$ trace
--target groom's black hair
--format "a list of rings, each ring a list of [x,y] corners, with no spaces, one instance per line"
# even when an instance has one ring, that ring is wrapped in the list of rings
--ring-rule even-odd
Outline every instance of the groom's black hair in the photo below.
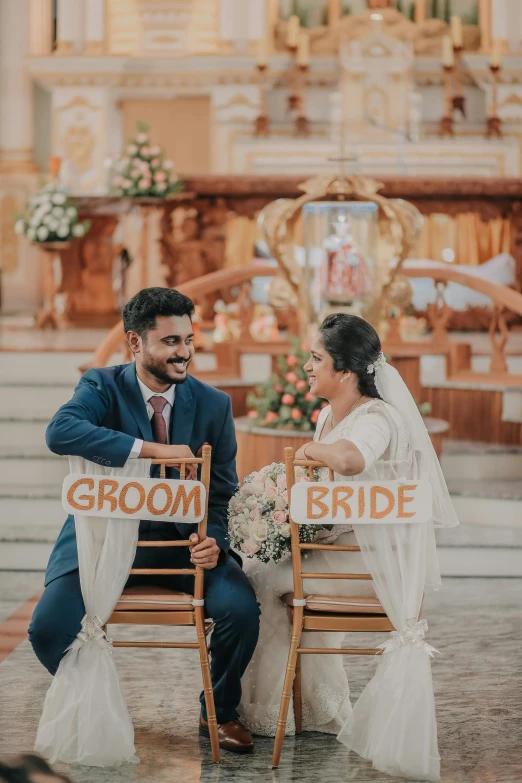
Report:
[[[156,328],[156,317],[161,316],[187,316],[192,319],[194,312],[194,305],[191,299],[175,290],[163,287],[150,287],[140,291],[128,301],[123,310],[123,322],[124,332],[132,331],[144,338],[149,330]]]
[[[363,319],[355,315],[340,313],[328,315],[320,326],[320,331],[325,349],[332,358],[335,372],[350,371],[357,375],[359,392],[363,395],[373,398],[381,399],[375,384],[375,373],[367,373],[367,367],[376,361],[381,351],[381,345],[379,336],[373,327]]]

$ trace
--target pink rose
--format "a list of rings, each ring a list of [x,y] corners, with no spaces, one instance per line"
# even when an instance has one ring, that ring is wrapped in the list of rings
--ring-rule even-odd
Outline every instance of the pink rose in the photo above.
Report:
[[[241,545],[241,550],[248,556],[252,556],[256,554],[260,549],[260,545],[255,541],[251,538],[247,538]]]
[[[148,134],[146,133],[139,133],[136,138],[136,140],[139,144],[143,144],[147,142],[148,140]]]
[[[295,355],[291,355],[287,357],[287,364],[289,367],[293,367],[297,365],[298,361],[297,357]]]
[[[247,414],[249,418],[253,419],[257,418],[258,413],[254,410],[250,411]]]
[[[157,145],[155,144],[150,147],[150,154],[154,156],[156,156],[160,154],[161,150],[161,148]]]
[[[139,181],[138,185],[140,189],[144,190],[150,188],[151,184],[151,180],[144,178],[143,178]]]
[[[285,393],[282,398],[281,403],[282,401],[282,404],[290,406],[293,405],[293,404],[295,400],[294,396],[288,393]]]
[[[276,524],[281,525],[285,523],[287,519],[287,512],[283,510],[274,510],[271,515],[273,522]]]
[[[253,491],[250,484],[249,483],[245,483],[240,489],[240,495],[243,497],[247,497],[253,494]]]
[[[308,393],[305,396],[305,400],[308,402],[310,402],[314,400],[315,399],[314,395],[310,392],[306,392]]]
[[[316,424],[318,420],[320,414],[320,410],[318,409],[317,409],[313,411],[310,417],[310,421],[312,424]]]
[[[306,381],[301,379],[296,382],[296,388],[298,391],[302,391],[306,388],[307,384],[307,382]]]
[[[277,413],[270,411],[266,414],[265,418],[265,422],[268,423],[272,423],[278,420],[279,417]]]
[[[271,498],[271,499],[275,498],[277,494],[277,490],[276,487],[272,486],[268,486],[266,487],[265,488],[265,494],[267,498]]]
[[[166,180],[166,176],[165,172],[161,171],[159,171],[154,174],[153,178],[155,182],[160,183],[164,182]]]
[[[285,375],[287,382],[290,383],[295,383],[298,379],[298,377],[295,372],[290,372]]]
[[[263,519],[262,515],[259,509],[260,508],[254,508],[250,513],[250,519],[254,522],[261,522]]]
[[[262,473],[263,472],[254,472],[251,479],[252,483],[264,483],[264,477]]]
[[[153,167],[157,167],[160,165],[160,161],[159,158],[154,158],[150,161],[150,165]]]
[[[297,408],[293,408],[291,412],[291,417],[292,419],[297,421],[303,418],[303,413]]]
[[[276,384],[275,389],[275,390],[277,393],[281,393],[283,390],[283,388],[280,384]]]

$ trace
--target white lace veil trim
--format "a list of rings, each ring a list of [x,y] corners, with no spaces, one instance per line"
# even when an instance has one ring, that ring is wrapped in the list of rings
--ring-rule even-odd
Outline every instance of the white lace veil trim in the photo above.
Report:
[[[414,400],[407,386],[397,370],[393,367],[386,363],[376,362],[374,366],[376,388],[383,400],[398,411],[409,431],[411,448],[416,451],[419,468],[419,479],[424,479],[430,481],[433,493],[433,523],[435,527],[449,528],[457,526],[459,522],[434,448],[422,417]]]

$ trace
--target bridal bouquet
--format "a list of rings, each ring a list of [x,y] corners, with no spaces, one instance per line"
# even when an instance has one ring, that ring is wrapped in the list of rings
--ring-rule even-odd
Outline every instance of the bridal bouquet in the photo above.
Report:
[[[77,237],[81,238],[88,232],[90,221],[78,221],[78,207],[63,188],[53,184],[47,184],[39,194],[33,196],[25,206],[22,215],[15,221],[15,232],[35,242],[64,242]]]
[[[291,549],[288,498],[285,468],[284,463],[273,463],[245,477],[242,485],[230,501],[228,514],[230,543],[233,547],[240,550],[248,557],[255,557],[265,563],[271,561],[278,562],[288,556]],[[301,543],[313,543],[317,530],[328,529],[321,525],[306,525],[299,528]],[[296,468],[296,481],[309,481],[307,470],[303,468]],[[318,470],[314,478],[318,478]]]
[[[127,147],[127,155],[118,160],[114,165],[115,171],[111,180],[111,191],[115,194],[121,196],[143,196],[164,197],[179,192],[182,188],[182,182],[179,176],[173,172],[174,165],[172,161],[165,159],[163,151],[159,145],[151,143],[147,125],[143,123],[138,123],[138,132],[136,136]]]

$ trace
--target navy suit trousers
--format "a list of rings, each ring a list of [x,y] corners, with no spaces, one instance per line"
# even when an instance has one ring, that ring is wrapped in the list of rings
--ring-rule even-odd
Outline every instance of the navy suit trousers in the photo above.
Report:
[[[205,614],[216,622],[210,645],[212,679],[218,724],[238,718],[237,708],[241,698],[241,678],[253,654],[258,640],[260,611],[253,589],[237,562],[227,555],[214,570],[205,571]],[[51,674],[55,673],[66,650],[79,632],[85,611],[80,587],[79,570],[74,570],[58,577],[48,584],[35,610],[29,630],[29,638],[37,657]],[[162,550],[139,548],[134,566],[142,568],[178,568],[191,567],[188,550],[167,548]],[[127,586],[151,584],[189,593],[193,593],[194,577],[175,576],[151,576],[131,575]],[[201,693],[201,711],[206,720],[206,712],[204,698]]]

